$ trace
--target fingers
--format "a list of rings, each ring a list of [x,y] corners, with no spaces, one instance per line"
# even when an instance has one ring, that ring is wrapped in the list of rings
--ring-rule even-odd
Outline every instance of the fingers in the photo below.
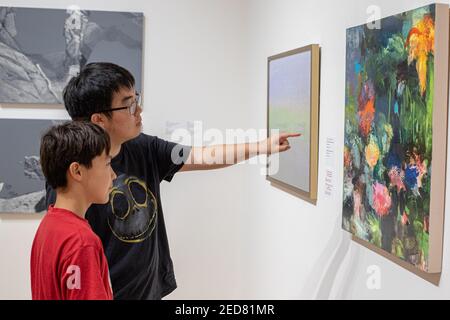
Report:
[[[292,147],[289,145],[280,145],[279,150],[279,152],[284,152],[290,149]]]
[[[281,142],[280,143],[278,147],[278,151],[281,152],[283,152],[289,150],[291,147],[288,140],[287,139]]]
[[[293,137],[298,137],[302,135],[301,133],[283,133],[279,135],[280,139],[285,139]]]
[[[291,147],[288,140],[286,139],[277,143],[277,141],[270,149],[270,154],[273,154],[287,151],[292,148]]]
[[[270,138],[270,140],[266,140],[270,143],[270,147],[268,150],[268,154],[287,151],[287,150],[291,149],[288,138],[290,138],[299,137],[303,135],[300,133],[281,133]]]

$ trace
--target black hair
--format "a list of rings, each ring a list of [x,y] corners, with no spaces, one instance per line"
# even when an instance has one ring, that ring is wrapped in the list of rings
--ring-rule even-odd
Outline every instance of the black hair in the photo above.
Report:
[[[41,137],[40,155],[40,161],[43,173],[49,185],[54,189],[67,186],[67,171],[72,163],[76,162],[89,168],[92,166],[92,160],[96,157],[101,155],[104,151],[109,154],[111,145],[109,135],[99,126],[90,122],[84,121],[73,121],[52,127]]]
[[[97,62],[95,63],[90,63],[83,67],[80,73],[69,81],[63,92],[64,105],[73,120],[90,120],[91,115],[102,110],[108,109],[111,106],[113,94],[118,92],[123,88],[132,89],[135,84],[135,80],[132,74],[124,68],[116,64],[103,62]],[[111,112],[104,112],[109,118],[111,117]]]

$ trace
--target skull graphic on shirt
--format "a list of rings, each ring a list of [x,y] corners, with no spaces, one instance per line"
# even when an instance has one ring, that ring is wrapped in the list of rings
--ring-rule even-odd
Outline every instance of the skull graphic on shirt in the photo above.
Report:
[[[136,177],[124,175],[118,177],[114,182],[114,186],[110,194],[110,199],[109,203],[111,214],[108,219],[108,225],[114,236],[121,241],[127,243],[138,243],[143,241],[151,235],[156,225],[158,205],[155,197],[151,191],[144,182]]]

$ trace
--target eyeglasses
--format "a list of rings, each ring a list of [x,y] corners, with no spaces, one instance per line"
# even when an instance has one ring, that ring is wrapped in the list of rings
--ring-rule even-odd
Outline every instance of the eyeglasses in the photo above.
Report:
[[[139,93],[136,93],[136,97],[130,105],[121,107],[112,107],[108,109],[106,109],[100,110],[95,112],[97,113],[106,112],[110,112],[127,109],[129,110],[130,115],[135,115],[135,114],[137,110],[137,106],[141,106],[141,97]]]

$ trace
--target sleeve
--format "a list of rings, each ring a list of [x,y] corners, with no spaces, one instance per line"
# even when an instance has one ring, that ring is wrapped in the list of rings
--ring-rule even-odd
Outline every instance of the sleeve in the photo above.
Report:
[[[105,275],[108,277],[108,282],[105,281],[104,268],[101,258],[101,253],[98,248],[91,246],[87,246],[80,248],[63,262],[61,278],[61,287],[63,291],[63,296],[68,300],[112,300],[112,293],[109,281],[109,274]]]
[[[45,186],[46,188],[46,198],[45,196],[46,204],[46,210],[49,206],[50,205],[54,205],[56,201],[56,193],[54,189],[46,182]]]
[[[158,169],[159,173],[160,181],[165,180],[170,182],[175,174],[182,168],[184,164],[187,160],[191,151],[191,147],[164,140],[157,137],[154,138],[149,149],[150,151],[156,159]]]

